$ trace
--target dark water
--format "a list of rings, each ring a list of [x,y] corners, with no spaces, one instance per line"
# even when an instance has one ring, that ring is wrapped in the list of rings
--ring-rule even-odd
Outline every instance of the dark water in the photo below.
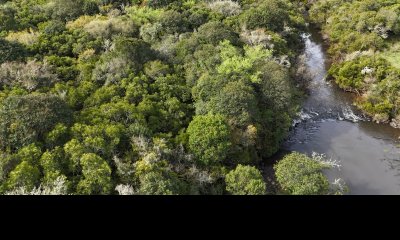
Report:
[[[310,36],[305,36],[307,65],[312,73],[312,81],[310,85],[310,95],[304,103],[302,112],[296,126],[292,131],[289,138],[283,145],[283,150],[292,151],[297,151],[310,154],[314,152],[325,154],[329,158],[339,160],[342,166],[340,171],[336,169],[327,171],[328,177],[332,180],[340,177],[345,181],[350,189],[350,194],[400,194],[400,151],[399,144],[400,131],[387,125],[373,123],[363,116],[352,106],[353,98],[352,94],[344,92],[325,79],[329,67],[327,62],[324,45],[318,34],[314,33]]]

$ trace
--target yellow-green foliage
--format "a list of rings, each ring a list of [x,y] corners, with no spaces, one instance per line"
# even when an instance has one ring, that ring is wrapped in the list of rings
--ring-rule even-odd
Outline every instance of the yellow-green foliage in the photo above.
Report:
[[[94,37],[109,38],[114,34],[118,33],[121,34],[133,36],[138,30],[133,21],[129,18],[125,16],[115,16],[117,17],[100,15],[92,16],[85,16],[78,17],[78,19],[71,21],[66,24],[67,29],[71,30],[82,29],[90,34]]]
[[[66,28],[71,30],[80,29],[84,28],[87,24],[96,19],[98,19],[107,20],[108,18],[104,16],[99,15],[97,16],[91,16],[83,15],[76,19],[77,20],[67,22],[66,27]]]
[[[134,22],[141,25],[142,24],[150,22],[157,21],[163,12],[163,10],[159,9],[154,9],[147,7],[132,6],[126,8],[127,15],[131,17]]]
[[[30,29],[28,29],[16,32],[11,32],[7,35],[5,39],[9,41],[13,41],[18,42],[25,45],[31,45],[35,43],[38,39],[39,35],[39,33],[34,31],[31,27]]]
[[[274,166],[278,183],[279,183],[284,194],[297,195],[316,195],[327,194],[329,190],[329,182],[326,176],[323,175],[322,170],[328,167],[323,164],[311,158],[304,154],[295,152],[287,155]]]

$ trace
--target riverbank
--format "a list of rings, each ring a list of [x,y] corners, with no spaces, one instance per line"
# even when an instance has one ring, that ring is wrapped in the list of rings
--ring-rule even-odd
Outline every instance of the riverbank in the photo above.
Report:
[[[399,143],[400,130],[392,128],[388,125],[377,124],[368,120],[364,115],[353,106],[354,94],[342,91],[332,82],[326,79],[327,71],[330,63],[326,53],[327,47],[320,35],[316,29],[310,29],[311,36],[305,36],[307,65],[313,76],[310,83],[309,95],[303,104],[301,120],[292,130],[282,146],[281,151],[265,163],[264,172],[269,174],[272,170],[272,165],[278,161],[285,153],[296,151],[310,155],[314,152],[324,154],[329,158],[338,160],[342,166],[340,170],[330,170],[326,172],[331,181],[337,178],[342,178],[347,184],[350,190],[349,194],[400,194],[399,179],[400,163],[397,159],[400,154]]]
[[[400,27],[396,20],[400,14],[400,9],[396,3],[388,1],[376,1],[372,2],[357,0],[349,2],[341,1],[319,1],[312,3],[309,11],[310,21],[320,26],[324,35],[331,42],[328,51],[334,61],[329,70],[329,75],[333,78],[340,88],[346,91],[356,93],[357,97],[353,101],[360,110],[370,117],[372,121],[379,123],[386,123],[395,128],[400,128],[400,94],[400,86],[399,82],[400,76],[400,69],[398,68],[396,54],[399,48]]]

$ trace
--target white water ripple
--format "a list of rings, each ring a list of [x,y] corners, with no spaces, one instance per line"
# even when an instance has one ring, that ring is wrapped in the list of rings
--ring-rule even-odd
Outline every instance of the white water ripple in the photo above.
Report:
[[[346,106],[342,108],[342,111],[343,117],[346,121],[347,120],[351,121],[355,123],[361,121],[365,120],[363,118],[359,116],[354,113],[350,106]]]

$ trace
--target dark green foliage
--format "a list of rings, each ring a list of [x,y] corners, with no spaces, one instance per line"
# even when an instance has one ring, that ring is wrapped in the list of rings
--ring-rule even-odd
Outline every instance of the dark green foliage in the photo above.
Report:
[[[96,14],[100,12],[99,6],[96,0],[85,0],[83,4],[83,8],[82,10],[84,14],[88,15],[92,15]]]
[[[230,119],[231,124],[241,127],[246,126],[254,122],[259,115],[257,105],[257,101],[256,96],[253,89],[249,83],[245,83],[242,81],[236,81],[228,83],[224,86],[217,96],[212,99],[211,100],[209,111],[216,114],[222,114],[226,116]]]
[[[231,145],[230,138],[230,130],[228,125],[224,117],[220,115],[206,115],[204,116],[196,116],[190,124],[188,128],[189,140],[189,146],[190,150],[194,153],[197,158],[199,162],[205,165],[213,165],[223,161],[226,157],[229,151]]]
[[[55,72],[57,75],[59,79],[66,81],[75,79],[78,75],[79,71],[76,66],[76,62],[74,58],[66,57],[61,57],[53,55],[54,56],[49,56],[44,59],[50,64],[55,67]]]
[[[184,194],[185,192],[181,190],[186,186],[181,186],[184,185],[172,172],[172,177],[166,173],[163,173],[154,171],[140,176],[140,188],[138,194],[143,195],[173,195]]]
[[[52,0],[50,5],[47,10],[50,17],[58,20],[67,21],[72,20],[84,14],[94,14],[99,12],[98,6],[94,1],[86,0]]]
[[[152,7],[156,7],[154,8],[166,6],[171,3],[175,2],[177,0],[144,0],[143,3],[144,1],[146,5]]]
[[[25,47],[19,43],[11,42],[5,40],[0,38],[0,64],[5,62],[8,61],[13,61],[22,59],[27,55],[27,51]]]
[[[48,16],[46,13],[44,5],[46,2],[46,0],[15,0],[11,1],[8,1],[4,4],[0,5],[0,32],[4,30],[6,31],[21,30],[37,26],[41,22],[48,20]]]
[[[15,16],[17,12],[11,5],[6,5],[6,4],[0,6],[0,30],[9,30],[14,29],[17,23],[16,24]]]
[[[242,16],[243,22],[249,29],[266,28],[269,30],[278,32],[283,30],[285,21],[289,20],[289,14],[287,4],[282,0],[265,0],[259,5],[255,8],[251,8],[245,12]]]
[[[173,10],[169,10],[169,11],[164,12],[161,17],[162,21],[161,24],[164,34],[169,34],[185,32],[187,29],[187,23],[185,18],[178,12]]]
[[[0,109],[0,148],[4,150],[7,149],[13,151],[22,147],[38,141],[43,141],[46,133],[53,129],[54,126],[58,123],[70,123],[72,119],[71,112],[64,102],[58,97],[50,95],[39,94],[37,95],[15,96],[11,96],[5,99],[2,103]]]
[[[238,37],[237,33],[233,32],[229,27],[220,22],[216,21],[211,21],[199,27],[198,32],[196,35],[197,40],[202,44],[211,44],[215,45],[219,43],[220,41],[227,40],[233,44],[235,45],[238,44]]]

